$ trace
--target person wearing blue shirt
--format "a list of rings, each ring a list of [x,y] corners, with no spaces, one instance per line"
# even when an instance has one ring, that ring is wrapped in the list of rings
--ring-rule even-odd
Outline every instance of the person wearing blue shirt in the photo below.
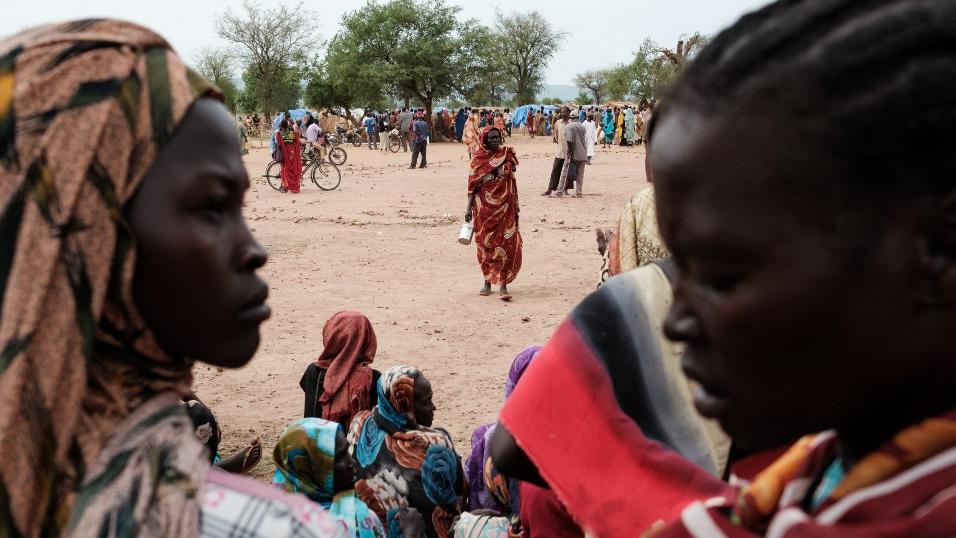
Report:
[[[418,115],[412,127],[414,135],[414,142],[410,169],[416,168],[419,154],[421,155],[421,164],[419,168],[426,168],[427,164],[427,160],[426,151],[428,142],[429,130],[427,123],[421,115]]]
[[[377,140],[378,123],[374,116],[371,112],[368,112],[363,124],[365,128],[368,139],[368,149],[372,151],[374,143],[374,149],[378,150],[378,138]]]

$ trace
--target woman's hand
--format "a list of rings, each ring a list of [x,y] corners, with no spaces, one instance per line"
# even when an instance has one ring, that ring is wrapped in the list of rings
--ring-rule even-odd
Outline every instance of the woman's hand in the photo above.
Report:
[[[465,222],[469,222],[469,224],[472,220],[472,213],[471,211],[467,211],[465,215]]]
[[[424,519],[421,513],[416,508],[408,508],[401,511],[396,517],[399,523],[403,538],[420,538],[425,532],[425,526]]]

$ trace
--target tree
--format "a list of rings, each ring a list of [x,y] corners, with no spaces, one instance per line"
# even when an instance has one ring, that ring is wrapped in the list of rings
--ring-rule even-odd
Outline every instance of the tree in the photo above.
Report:
[[[473,63],[470,69],[459,74],[456,78],[456,94],[472,105],[485,105],[500,106],[509,100],[511,93],[508,89],[508,77],[503,68],[504,60],[498,45],[499,35],[486,26],[471,23],[462,30],[459,41],[462,48],[462,53],[471,58]]]
[[[341,29],[330,44],[326,61],[329,77],[333,85],[347,82],[358,87],[360,92],[379,92],[379,98],[386,94],[402,100],[416,100],[422,103],[430,116],[435,101],[448,98],[462,90],[475,72],[486,66],[487,57],[475,54],[476,45],[481,43],[481,36],[472,33],[469,29],[479,26],[475,20],[459,20],[460,7],[447,5],[443,0],[391,0],[383,4],[369,2],[363,7],[342,17]]]
[[[708,37],[696,33],[689,37],[682,36],[675,49],[665,49],[649,38],[644,41],[630,63],[617,65],[606,71],[608,78],[604,87],[607,96],[612,100],[632,99],[638,101],[652,100],[674,81],[680,72],[686,65],[709,41]]]
[[[280,98],[288,98],[289,77],[299,73],[309,51],[315,47],[317,38],[315,27],[316,13],[305,8],[301,2],[295,5],[282,4],[270,9],[263,8],[252,0],[244,0],[239,14],[228,8],[216,24],[216,30],[220,37],[238,46],[240,55],[248,67],[243,76],[248,86],[251,79],[254,83],[254,94],[258,107],[268,114],[274,113],[280,108],[294,104]]]
[[[303,69],[299,66],[292,65],[279,69],[268,91],[274,108],[267,107],[262,97],[266,92],[262,87],[264,81],[257,76],[255,68],[250,64],[243,73],[242,78],[245,85],[244,96],[240,101],[245,104],[254,104],[250,109],[266,111],[268,115],[273,115],[279,111],[298,108],[302,100],[302,85]]]
[[[662,48],[658,50],[664,59],[679,70],[683,67],[690,58],[706,46],[709,42],[710,38],[703,35],[696,31],[692,36],[682,35],[678,41],[677,46],[673,49]]]
[[[504,63],[503,67],[508,77],[508,88],[515,96],[517,102],[524,104],[535,102],[537,93],[543,88],[544,76],[548,63],[559,49],[567,34],[557,30],[537,11],[511,13],[507,16],[498,11],[496,15],[500,38],[500,48]]]
[[[610,75],[609,70],[603,69],[599,70],[590,70],[575,76],[574,82],[580,89],[590,91],[593,95],[593,103],[600,104],[603,100]],[[586,93],[582,91],[579,97]]]
[[[239,92],[234,80],[233,59],[230,53],[226,49],[215,47],[205,47],[193,56],[194,67],[204,77],[222,90],[224,95],[227,108],[234,112],[238,109]]]
[[[585,105],[592,104],[593,96],[588,92],[583,90],[578,93],[575,99],[575,103],[579,105]]]

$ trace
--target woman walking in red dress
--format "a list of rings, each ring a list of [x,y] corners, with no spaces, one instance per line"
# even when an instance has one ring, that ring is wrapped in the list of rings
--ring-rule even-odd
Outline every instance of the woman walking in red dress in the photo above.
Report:
[[[465,220],[474,223],[474,233],[479,263],[484,277],[484,285],[479,294],[484,296],[491,295],[491,284],[500,285],[500,298],[505,301],[513,299],[506,287],[516,278],[522,264],[522,241],[518,224],[519,205],[515,171],[519,161],[512,147],[502,145],[503,133],[498,127],[488,126],[480,133],[477,149],[472,156],[468,189],[469,199]]]

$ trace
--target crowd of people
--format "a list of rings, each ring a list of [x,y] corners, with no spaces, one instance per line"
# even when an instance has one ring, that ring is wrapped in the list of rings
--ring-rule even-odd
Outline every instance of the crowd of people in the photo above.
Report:
[[[240,475],[258,455],[254,447],[221,460],[216,453],[221,431],[191,387],[194,361],[232,369],[248,364],[260,344],[260,325],[269,318],[268,287],[257,274],[268,258],[243,219],[243,194],[250,188],[234,126],[219,90],[188,69],[161,36],[134,24],[93,18],[30,29],[0,41],[0,431],[6,450],[0,462],[0,533],[6,536],[403,537],[601,536],[696,537],[953,536],[956,532],[956,253],[956,187],[950,177],[949,118],[956,112],[953,52],[956,6],[949,2],[852,0],[776,2],[722,31],[683,72],[640,132],[635,110],[599,112],[628,143],[647,142],[649,189],[633,197],[613,234],[600,233],[608,279],[576,307],[545,344],[521,351],[502,383],[505,400],[495,423],[476,425],[468,457],[458,452],[447,430],[436,425],[431,382],[414,364],[373,370],[378,343],[371,321],[359,312],[338,312],[324,324],[322,353],[302,367],[303,417],[285,426],[271,453],[275,471],[270,485]],[[503,143],[508,131],[493,118],[461,130],[471,137],[468,216],[474,220],[487,295],[495,283],[503,300],[521,260],[515,152]],[[593,121],[562,108],[555,123],[566,148],[553,195],[581,180]],[[286,120],[274,139],[282,152],[300,152],[299,129]],[[409,128],[427,142],[430,126],[420,117]],[[887,132],[887,109],[908,119]],[[82,126],[94,136],[75,137],[70,126]]]

